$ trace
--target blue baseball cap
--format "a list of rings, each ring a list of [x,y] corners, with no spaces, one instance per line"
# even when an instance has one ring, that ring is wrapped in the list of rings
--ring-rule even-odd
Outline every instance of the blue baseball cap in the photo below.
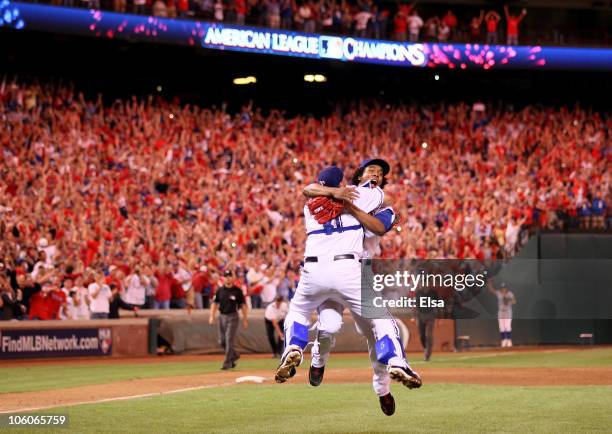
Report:
[[[374,158],[372,159],[367,159],[362,162],[360,166],[361,169],[365,169],[367,167],[372,165],[376,165],[381,167],[383,171],[383,175],[387,175],[390,171],[390,166],[385,160],[378,158]]]
[[[343,170],[336,166],[331,166],[322,170],[319,174],[317,178],[317,182],[325,186],[332,187],[338,187],[343,179],[344,175]]]

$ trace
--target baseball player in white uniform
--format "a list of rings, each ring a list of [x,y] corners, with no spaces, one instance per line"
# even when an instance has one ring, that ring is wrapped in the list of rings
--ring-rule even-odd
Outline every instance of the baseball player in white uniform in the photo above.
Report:
[[[323,379],[324,369],[331,350],[335,343],[335,336],[340,330],[343,321],[342,314],[344,306],[336,301],[328,300],[321,305],[318,310],[317,335],[312,348],[312,358],[309,373],[309,380],[311,385],[316,386],[320,385]],[[380,238],[394,226],[396,220],[396,216],[391,206],[384,206],[372,215],[368,214],[350,205],[345,208],[364,225],[365,231],[363,259],[375,257],[380,253]],[[368,343],[369,354],[374,372],[373,377],[373,388],[379,399],[382,411],[389,416],[395,413],[395,402],[390,390],[390,379],[387,366],[378,360],[375,347],[376,339],[366,322],[361,317],[354,317],[356,327],[359,333],[365,336]],[[353,177],[353,184],[372,187],[377,186],[384,187],[386,182],[385,176],[390,170],[389,165],[383,160],[365,160]],[[394,321],[395,328],[399,338],[397,327]]]
[[[512,325],[513,305],[516,304],[516,299],[513,293],[507,287],[506,283],[502,282],[499,291],[493,287],[491,282],[489,282],[489,290],[497,297],[498,303],[498,320],[500,335],[501,347],[512,347],[512,335],[511,337]]]
[[[296,293],[290,305],[290,309],[285,322],[286,347],[275,376],[276,382],[283,383],[294,375],[303,358],[303,350],[307,344],[311,313],[329,299],[345,304],[359,323],[364,334],[372,336],[377,361],[385,367],[388,378],[398,381],[411,388],[421,386],[421,379],[408,365],[400,342],[396,325],[392,319],[366,319],[361,316],[361,265],[359,261],[363,254],[364,228],[355,217],[347,213],[343,213],[332,222],[323,225],[317,222],[306,205],[304,209],[307,234],[304,265]],[[370,213],[380,209],[384,202],[384,193],[379,187],[359,186],[353,191],[358,195],[357,199],[345,189],[332,189],[331,195],[337,199],[353,199],[353,205],[366,213]],[[340,169],[333,167],[322,171],[318,181],[324,185],[339,185],[343,175]],[[330,194],[330,190],[322,187],[321,191],[313,194],[326,195]],[[376,390],[379,395],[383,390]]]

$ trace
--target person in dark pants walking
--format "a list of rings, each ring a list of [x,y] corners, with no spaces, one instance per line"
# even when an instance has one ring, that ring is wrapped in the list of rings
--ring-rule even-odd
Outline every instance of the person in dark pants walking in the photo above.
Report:
[[[266,308],[264,314],[267,336],[272,349],[273,357],[280,358],[284,348],[283,342],[284,340],[284,321],[289,309],[288,305],[280,295],[275,298],[275,301],[269,304]]]
[[[111,283],[109,286],[111,288],[112,296],[109,305],[109,312],[108,319],[119,319],[120,317],[119,310],[122,309],[133,311],[135,316],[138,316],[139,309],[136,305],[129,304],[123,301],[120,296],[119,290],[116,285]]]
[[[225,359],[223,363],[222,370],[226,370],[236,367],[236,362],[239,358],[239,354],[234,350],[235,338],[238,328],[239,319],[238,310],[242,310],[242,320],[244,329],[248,328],[247,311],[247,307],[242,290],[234,285],[233,274],[231,270],[226,270],[224,274],[224,285],[217,290],[211,309],[209,320],[209,325],[214,323],[217,310],[220,312],[219,325],[219,331],[220,343],[225,351]]]
[[[435,312],[435,308],[428,306],[428,302],[421,303],[421,300],[429,298],[432,300],[437,300],[438,298],[436,291],[431,288],[426,288],[426,289],[418,291],[417,298],[418,325],[421,344],[424,350],[424,360],[429,361],[431,357],[433,346],[433,335],[436,315]]]

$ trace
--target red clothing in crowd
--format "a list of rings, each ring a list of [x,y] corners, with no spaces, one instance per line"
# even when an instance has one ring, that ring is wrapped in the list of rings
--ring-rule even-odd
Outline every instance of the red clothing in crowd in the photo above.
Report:
[[[121,292],[123,291],[123,286],[122,282],[118,279],[111,275],[109,275],[105,277],[105,283],[110,286],[109,287],[113,284],[115,285],[117,289]]]
[[[29,319],[49,320],[60,319],[59,315],[61,307],[66,303],[66,295],[60,290],[56,289],[48,292],[40,291],[33,294],[30,298],[30,304]]]
[[[189,7],[189,5],[188,0],[178,0],[177,5],[177,9],[180,11],[184,12],[188,11]]]
[[[176,279],[172,278],[171,291],[171,298],[177,300],[186,298],[185,297],[186,293],[184,290],[182,286]]]
[[[419,247],[416,251],[416,256],[420,259],[426,259],[427,257],[427,251],[425,248],[421,247]]]
[[[84,263],[85,267],[88,267],[93,261],[98,252],[100,244],[98,241],[94,240],[89,240],[86,244],[86,249]]]
[[[394,20],[394,26],[396,35],[397,34],[402,34],[407,32],[407,21],[405,16],[401,15],[397,15]]]
[[[507,32],[508,36],[517,36],[519,31],[518,32],[518,27],[520,20],[521,22],[521,17],[513,17],[509,16],[508,18],[507,16]]]
[[[239,14],[246,15],[247,11],[246,1],[244,0],[236,0],[235,7],[237,14]]]
[[[155,300],[159,302],[166,301],[170,300],[172,294],[172,290],[173,282],[176,282],[171,273],[167,274],[156,274],[158,281],[158,285],[156,289]]]
[[[192,277],[192,286],[193,290],[197,293],[202,293],[204,288],[210,286],[210,280],[207,272],[196,272]]]
[[[455,28],[457,26],[458,22],[456,16],[453,14],[448,14],[444,16],[443,21],[451,30]]]
[[[60,319],[59,315],[61,307],[66,303],[66,296],[64,292],[57,289],[58,290],[53,290],[48,293],[46,298],[46,302],[48,306],[48,312],[50,316],[50,319]]]
[[[487,32],[491,32],[492,33],[497,31],[497,27],[498,23],[499,20],[493,17],[494,18],[489,18],[486,22],[486,24]]]
[[[47,302],[46,303],[47,294],[42,291],[38,291],[31,296],[29,300],[30,305],[29,314],[29,319],[34,319],[47,320],[51,319]]]

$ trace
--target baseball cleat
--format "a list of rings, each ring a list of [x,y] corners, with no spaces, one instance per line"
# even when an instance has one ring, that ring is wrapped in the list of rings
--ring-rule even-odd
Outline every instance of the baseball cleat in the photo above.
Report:
[[[311,365],[309,371],[309,381],[312,386],[318,386],[322,383],[324,374],[325,367],[315,367]]]
[[[379,397],[380,406],[382,411],[385,415],[390,416],[394,414],[395,410],[395,401],[391,393]]]
[[[421,387],[422,381],[419,375],[409,367],[389,366],[387,370],[391,379],[395,381],[399,382],[410,389],[417,388]]]
[[[302,360],[302,352],[298,349],[292,349],[281,359],[281,363],[276,370],[275,375],[275,381],[278,383],[284,383],[290,378],[294,376],[296,372],[296,367],[300,365]]]

